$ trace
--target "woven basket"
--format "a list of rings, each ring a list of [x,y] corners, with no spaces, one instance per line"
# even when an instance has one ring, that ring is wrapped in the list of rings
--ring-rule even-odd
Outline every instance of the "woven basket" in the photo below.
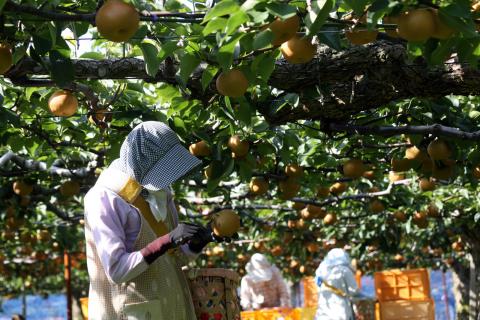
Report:
[[[197,318],[200,320],[240,320],[240,306],[237,291],[240,282],[240,278],[236,272],[230,270],[217,268],[207,269],[193,269],[187,271],[187,275]]]

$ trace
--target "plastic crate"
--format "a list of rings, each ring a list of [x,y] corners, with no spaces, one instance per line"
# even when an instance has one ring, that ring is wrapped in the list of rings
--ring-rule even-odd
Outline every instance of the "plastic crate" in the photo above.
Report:
[[[405,300],[391,301],[379,302],[379,308],[380,320],[435,320],[434,304],[432,299],[425,301],[409,301]]]
[[[305,277],[302,279],[303,299],[303,307],[307,308],[316,307],[318,303],[318,287],[316,283],[315,282],[315,278],[313,277]]]
[[[381,302],[385,301],[406,300],[425,301],[430,300],[430,284],[428,271],[425,269],[414,269],[412,270],[392,270],[380,272],[376,272],[374,275],[374,279],[377,299]]]
[[[83,317],[84,320],[88,320],[88,297],[83,297],[78,300],[80,300],[80,304],[81,310]]]
[[[255,320],[288,320],[295,320],[297,319],[295,310],[290,308],[276,308],[274,309],[266,309],[258,310],[257,312],[257,316]]]
[[[255,311],[242,311],[241,314],[241,320],[257,320],[256,316],[257,314],[257,312]]]

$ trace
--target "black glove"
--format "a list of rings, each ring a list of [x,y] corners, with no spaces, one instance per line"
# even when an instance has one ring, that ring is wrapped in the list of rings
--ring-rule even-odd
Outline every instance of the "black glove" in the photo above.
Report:
[[[172,248],[185,243],[192,239],[202,232],[203,227],[198,225],[186,223],[181,223],[173,230],[171,232],[160,237],[150,243],[144,248],[140,251],[148,265],[152,263],[159,257]]]
[[[176,228],[169,233],[169,237],[172,244],[175,246],[181,245],[187,243],[188,241],[198,237],[203,233],[205,228],[203,226],[190,223],[180,223]]]
[[[189,247],[190,250],[196,253],[198,253],[209,243],[214,241],[215,240],[213,236],[211,229],[209,224],[206,228],[202,226],[200,232],[188,243]]]

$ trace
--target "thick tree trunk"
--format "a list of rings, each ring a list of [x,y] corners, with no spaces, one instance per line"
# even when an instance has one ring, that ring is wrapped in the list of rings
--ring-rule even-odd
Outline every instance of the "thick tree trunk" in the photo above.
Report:
[[[447,64],[431,68],[420,58],[413,63],[408,61],[405,48],[402,44],[378,41],[364,46],[356,46],[337,52],[326,46],[319,46],[317,57],[308,64],[292,65],[282,59],[277,61],[269,82],[270,86],[289,92],[299,94],[301,103],[296,107],[283,107],[280,111],[265,103],[258,107],[270,123],[279,124],[305,119],[342,119],[362,111],[381,107],[395,100],[416,97],[440,97],[450,94],[463,95],[480,95],[480,71],[453,61]],[[170,58],[162,63],[156,76],[152,77],[146,74],[143,60],[134,58],[105,60],[73,60],[76,80],[96,79],[113,79],[140,78],[150,82],[162,82],[178,84],[176,76],[179,64]],[[49,75],[49,71],[32,59],[26,58],[16,65],[6,75],[17,86],[31,86],[28,77]],[[213,81],[205,94],[202,90],[201,79],[203,68],[199,67],[191,76],[187,85],[193,96],[207,102],[215,92]]]
[[[462,264],[458,261],[454,263],[453,267],[454,275],[455,293],[457,313],[459,320],[480,320],[480,290],[479,286],[480,282],[480,244],[479,237],[474,231],[464,230],[464,238],[468,244],[470,251],[467,255],[466,263]]]

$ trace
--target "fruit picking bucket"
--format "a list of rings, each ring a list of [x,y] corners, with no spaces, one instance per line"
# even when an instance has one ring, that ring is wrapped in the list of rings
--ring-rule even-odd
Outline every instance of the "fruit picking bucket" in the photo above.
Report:
[[[237,294],[237,288],[239,287],[240,279],[239,275],[235,272],[231,270],[218,268],[208,268],[206,269],[192,269],[187,271],[187,275],[197,318],[200,320],[240,320],[240,307],[239,298]]]

